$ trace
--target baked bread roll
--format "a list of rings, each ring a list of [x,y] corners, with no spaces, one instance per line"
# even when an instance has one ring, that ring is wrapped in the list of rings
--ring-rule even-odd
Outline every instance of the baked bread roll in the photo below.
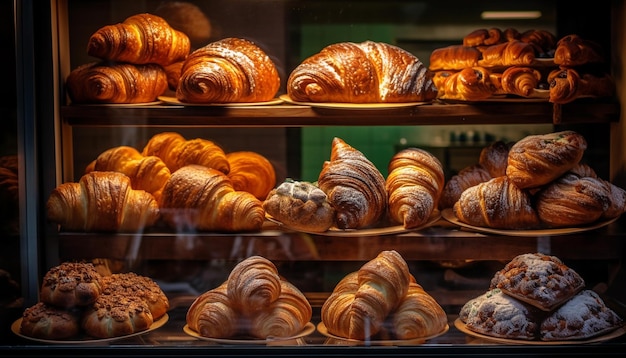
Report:
[[[66,80],[66,89],[71,102],[77,104],[122,104],[145,103],[154,101],[168,89],[167,73],[161,66],[154,64],[137,65],[128,63],[93,62],[79,66],[71,71]]]
[[[87,173],[94,171],[114,171],[122,173],[130,178],[132,188],[138,190],[143,190],[153,195],[157,202],[160,202],[163,189],[171,174],[170,170],[160,158],[155,156],[144,156],[135,148],[128,146],[117,146],[109,149],[103,152],[92,162],[87,167],[85,171]]]
[[[569,340],[586,339],[609,333],[622,326],[624,322],[622,318],[617,315],[615,311],[608,307],[599,295],[591,290],[583,290],[554,311],[546,318],[542,322],[540,326],[540,339],[543,341],[560,341]]]
[[[543,187],[536,195],[536,202],[535,206],[540,219],[546,227],[575,227],[592,223],[598,220],[611,205],[610,188],[600,179],[588,177],[580,177],[572,173],[567,173]]]
[[[416,228],[427,222],[431,215],[437,207],[445,182],[445,177],[442,164],[434,155],[422,149],[416,148],[407,148],[395,154],[391,159],[388,166],[388,176],[386,180],[386,190],[388,194],[388,213],[392,221],[401,224],[408,229]]]
[[[306,232],[326,232],[334,223],[335,212],[326,195],[321,189],[309,182],[287,180],[271,191],[263,203],[263,207],[265,212],[288,227]]]
[[[488,28],[490,29],[481,28],[473,31],[463,37],[463,46],[469,47],[488,46],[500,43],[508,40],[504,37],[504,33],[498,28]]]
[[[387,207],[387,195],[385,187],[385,179],[372,162],[367,159],[364,154],[352,147],[340,138],[334,137],[332,144],[330,160],[324,163],[318,179],[319,188],[328,196],[328,200],[335,210],[335,225],[341,229],[359,229],[374,225],[385,215]]]
[[[490,289],[498,288],[508,295],[527,303],[544,311],[550,311],[572,298],[585,287],[585,281],[578,273],[566,265],[557,257],[539,253],[529,253],[516,256],[494,275],[490,284]]]
[[[579,163],[587,147],[587,142],[582,135],[573,131],[568,130],[543,134],[526,136],[512,145],[509,151],[506,174],[513,183],[520,189],[537,188],[556,179]]]
[[[64,262],[49,269],[46,273],[43,278],[39,296],[40,301],[48,305],[67,309],[87,306],[93,303],[101,293],[102,289],[101,284],[101,276],[91,263],[84,263]]]
[[[89,336],[102,339],[122,336],[148,330],[154,321],[146,302],[139,297],[120,294],[113,295],[100,295],[94,303],[83,314],[81,322],[81,327]]]
[[[541,78],[541,74],[536,68],[521,66],[511,66],[503,71],[501,79],[502,88],[505,93],[525,97],[531,97],[537,94]]]
[[[482,56],[478,62],[478,66],[485,67],[497,67],[520,66],[532,66],[536,58],[533,46],[528,43],[516,40],[506,42],[489,46],[482,50]]]
[[[596,42],[582,38],[574,33],[561,38],[557,43],[554,55],[554,60],[555,64],[564,67],[574,67],[587,64],[600,63],[604,62],[604,56],[602,47]]]
[[[415,56],[401,48],[381,42],[366,41],[361,43],[344,42],[330,45],[303,61],[291,73],[287,82],[287,92],[292,100],[304,102],[376,103],[420,102],[433,100],[436,96],[436,90],[432,81],[432,76],[424,64]]]
[[[59,224],[64,229],[70,231],[78,231],[137,232],[154,225],[160,217],[159,206],[154,196],[143,190],[136,190],[132,188],[131,181],[129,177],[122,173],[109,171],[105,172],[93,171],[82,176],[78,183],[63,183],[53,190],[48,199],[46,208],[49,221]]]
[[[489,289],[491,290],[469,301],[461,308],[461,312],[459,316],[465,323],[467,329],[481,334],[499,338],[525,340],[534,340],[540,324],[540,316],[535,308],[525,303],[505,294],[501,291],[497,289]]]
[[[188,327],[203,337],[216,338],[227,338],[232,337],[238,334],[241,325],[240,318],[234,308],[232,302],[226,293],[227,281],[218,287],[205,292],[195,299],[186,314],[186,320]]]
[[[434,49],[431,53],[430,57],[429,68],[431,71],[450,70],[462,70],[469,67],[474,67],[478,66],[481,56],[481,52],[474,47],[469,47],[461,45],[450,45],[450,46]]]
[[[164,316],[169,309],[170,305],[167,297],[158,284],[148,277],[131,272],[125,273],[117,273],[107,276],[103,276],[101,280],[102,286],[102,295],[121,295],[138,297],[145,301],[154,320],[156,320]]]
[[[407,294],[411,277],[407,264],[399,253],[393,250],[383,251],[375,258],[366,263],[356,272],[348,275],[340,281],[322,307],[321,312],[321,317],[329,332],[335,335],[351,339],[364,340],[377,334],[392,311],[396,309],[402,300]]]
[[[531,196],[528,192],[519,188],[506,176],[501,176],[476,185],[465,190],[453,207],[454,214],[460,221],[474,226],[501,229],[531,229],[540,227],[540,222],[536,211],[533,205]]]
[[[246,191],[251,193],[258,199],[262,201],[266,199],[269,193],[276,186],[276,173],[273,165],[266,157],[256,152],[250,151],[239,151],[226,153],[226,158],[229,164],[229,171],[227,175],[236,191]]]
[[[508,161],[508,154],[512,143],[508,144],[500,140],[491,143],[491,144],[482,148],[479,157],[478,164],[487,171],[492,178],[506,175],[506,169]]]
[[[273,337],[288,337],[293,336],[303,330],[306,324],[310,322],[312,315],[312,307],[302,292],[292,284],[282,278],[280,281],[280,296],[265,309],[258,312],[251,320],[250,332],[254,337],[262,339]]]
[[[393,325],[396,338],[402,340],[410,340],[425,337],[429,337],[437,334],[443,332],[447,325],[447,317],[446,313],[436,300],[424,290],[422,286],[415,282],[410,282],[407,294],[402,300],[391,316],[391,321]]]
[[[255,231],[260,230],[266,217],[261,201],[248,192],[235,190],[227,176],[218,170],[199,165],[187,165],[174,172],[164,187],[161,206],[162,218],[169,226],[178,230],[222,231],[226,232]]]
[[[280,78],[277,70],[271,59],[262,49],[252,42],[244,39],[234,38],[225,38],[202,47],[192,52],[187,58],[181,69],[181,74],[176,92],[176,98],[182,102],[193,103],[231,103],[264,102],[274,99],[280,86]]]
[[[452,208],[459,199],[464,191],[469,188],[492,179],[492,177],[486,169],[479,164],[475,164],[464,168],[454,175],[445,183],[439,204],[439,209]]]
[[[496,88],[491,79],[491,75],[490,71],[483,67],[467,67],[448,76],[443,83],[442,87],[438,87],[438,93],[437,97],[441,99],[449,99],[469,101],[475,101],[487,99],[495,93]]]
[[[147,156],[156,156],[162,159],[172,173],[173,172],[187,165],[196,164],[215,169],[223,173],[227,174],[230,169],[226,154],[220,146],[212,141],[201,138],[190,139],[188,140],[178,133],[174,132],[162,132],[152,136],[145,145],[142,151],[142,155]]]
[[[104,60],[137,64],[146,64],[151,63],[166,66],[177,61],[183,60],[190,52],[190,42],[187,35],[174,29],[162,18],[156,15],[145,13],[130,16],[121,23],[104,26],[91,35],[87,47],[87,54]]]
[[[549,101],[558,104],[563,104],[571,102],[582,97],[612,97],[615,93],[615,85],[613,79],[607,74],[581,73],[571,68],[555,69],[548,74],[549,92]]]
[[[80,331],[80,311],[76,310],[70,310],[49,305],[40,301],[34,305],[25,309],[22,316],[22,320],[20,324],[19,332],[24,335],[30,337],[49,340],[59,340],[68,339],[77,336]]]

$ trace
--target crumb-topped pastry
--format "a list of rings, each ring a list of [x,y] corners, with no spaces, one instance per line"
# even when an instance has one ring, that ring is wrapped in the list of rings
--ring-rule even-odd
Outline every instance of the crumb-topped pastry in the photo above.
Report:
[[[544,311],[550,311],[571,298],[585,287],[585,283],[582,277],[556,257],[539,253],[530,253],[517,256],[496,273],[492,279],[490,289],[499,288],[505,293],[520,300],[528,303]]]
[[[48,305],[42,302],[38,303],[26,309],[23,314],[20,326],[20,332],[26,336],[37,338],[52,340],[58,340],[67,339],[76,336],[80,330],[79,317],[80,311],[68,310]]]
[[[311,183],[302,181],[294,181],[288,179],[275,189],[271,190],[263,204],[265,211],[278,221],[294,229],[313,232],[323,232],[329,229],[334,222],[334,210],[330,203],[326,194],[318,187]]]
[[[466,328],[470,330],[478,333],[500,338],[527,340],[535,340],[539,325],[535,309],[531,306],[525,303],[505,294],[498,289],[494,289],[467,302],[461,309],[460,318],[466,324]]]
[[[81,263],[65,262],[50,269],[43,278],[40,294],[40,301],[52,305],[64,308],[70,308],[78,306],[86,306],[94,302],[101,292],[101,286],[100,284],[101,276],[91,263]]]
[[[148,277],[142,276],[132,272],[126,273],[119,273],[102,277],[102,294],[112,295],[119,294],[129,296],[136,296],[144,300],[147,304],[154,319],[158,319],[166,313],[169,308],[169,300],[158,284]]]
[[[90,336],[98,338],[109,338],[127,335],[147,330],[153,324],[153,317],[145,301],[139,297],[119,294],[113,295],[100,295],[94,304],[84,314],[82,318],[81,325],[85,332]]]
[[[561,306],[542,322],[540,328],[540,339],[544,341],[583,339],[589,338],[607,333],[616,329],[624,324],[623,319],[607,306],[596,292],[589,290],[583,290]]]

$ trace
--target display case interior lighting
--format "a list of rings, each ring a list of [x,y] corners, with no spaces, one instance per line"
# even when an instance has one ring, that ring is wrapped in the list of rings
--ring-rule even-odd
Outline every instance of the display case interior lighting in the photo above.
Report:
[[[530,19],[539,19],[542,15],[541,11],[532,10],[534,11],[483,11],[481,14],[481,18],[484,20],[507,20]]]

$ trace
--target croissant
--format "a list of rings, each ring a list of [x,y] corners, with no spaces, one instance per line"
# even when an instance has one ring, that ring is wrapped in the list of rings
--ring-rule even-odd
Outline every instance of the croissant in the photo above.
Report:
[[[529,193],[519,188],[506,176],[501,176],[479,184],[465,190],[453,207],[454,214],[460,221],[475,226],[500,229],[530,229],[539,227],[540,222]]]
[[[100,59],[137,64],[145,64],[152,63],[164,66],[185,59],[190,50],[190,42],[188,36],[181,32],[173,29],[164,19],[156,15],[144,13],[130,16],[121,23],[104,26],[91,35],[87,48],[87,54]]]
[[[266,309],[275,301],[279,298],[281,291],[281,280],[276,267],[271,261],[261,256],[250,256],[236,265],[229,275],[228,280],[227,294],[238,310],[249,316],[257,313],[262,310]]]
[[[229,165],[230,170],[227,174],[235,190],[242,191],[247,191],[251,193],[259,200],[265,200],[270,192],[276,185],[276,173],[272,164],[266,157],[256,152],[248,151],[238,151],[225,154]]]
[[[397,339],[408,340],[432,336],[437,334],[443,332],[447,324],[447,316],[444,310],[435,299],[424,290],[422,286],[415,282],[410,282],[408,289],[407,295],[401,300],[399,305],[392,315],[391,321]]]
[[[86,167],[86,172],[97,171],[115,171],[120,172],[128,176],[131,181],[131,185],[133,189],[144,190],[153,195],[157,202],[161,202],[162,191],[171,174],[164,162],[159,157],[153,156],[144,156],[135,148],[128,146],[119,146],[107,150],[103,152],[92,162]]]
[[[451,99],[469,101],[474,101],[486,99],[492,96],[496,92],[496,87],[492,81],[490,71],[483,67],[467,67],[448,76],[442,87],[439,87],[438,98],[445,99]]]
[[[439,209],[451,208],[457,202],[461,195],[466,189],[491,179],[493,178],[486,169],[479,164],[469,166],[462,169],[456,174],[451,177],[445,184],[439,203]]]
[[[238,333],[240,327],[238,314],[233,307],[233,304],[227,294],[227,281],[217,287],[205,292],[196,298],[188,309],[186,316],[186,320],[188,327],[203,337],[216,338],[226,338],[234,336]]]
[[[125,63],[92,62],[78,67],[71,71],[66,80],[66,87],[69,98],[74,103],[79,104],[100,103],[119,104],[142,103],[155,101],[159,95],[163,94],[167,88],[167,75],[162,67],[154,64],[136,65]]]
[[[155,14],[162,17],[172,27],[186,34],[189,38],[192,47],[196,48],[205,44],[211,38],[212,30],[212,26],[211,22],[201,8],[191,2],[183,1],[169,1],[165,2],[161,2],[155,10]]]
[[[422,149],[416,148],[407,148],[395,154],[391,159],[388,166],[388,176],[386,180],[386,190],[388,194],[388,213],[392,220],[403,225],[407,229],[418,227],[425,223],[437,207],[444,186],[445,178],[442,164],[434,155]]]
[[[267,309],[262,310],[252,318],[251,322],[250,333],[255,337],[263,339],[271,337],[290,337],[300,332],[311,319],[312,315],[312,308],[309,302],[302,292],[292,284],[284,280],[280,281],[281,286],[280,295],[277,300],[271,303]]]
[[[465,68],[478,66],[479,60],[481,57],[481,53],[477,48],[460,45],[451,45],[449,46],[435,49],[431,52],[429,68],[431,71],[448,70],[461,70]]]
[[[377,334],[382,327],[385,320],[407,294],[409,285],[412,278],[406,263],[400,254],[393,250],[382,252],[375,258],[364,264],[359,270],[345,276],[337,285],[329,297],[324,303],[321,309],[321,318],[330,333],[339,336],[352,339],[363,340]]]
[[[188,140],[178,133],[172,132],[163,132],[152,136],[146,144],[142,151],[143,156],[156,156],[162,159],[172,173],[173,172],[187,165],[196,164],[215,169],[226,174],[230,171],[229,163],[223,150],[220,146],[213,142],[202,138],[197,138]]]
[[[577,165],[580,161],[587,147],[587,142],[582,135],[570,130],[543,134],[527,136],[513,144],[509,151],[506,174],[515,185],[521,189],[532,188],[537,188],[554,180]]]
[[[194,51],[188,56],[182,67],[176,96],[181,102],[196,103],[229,103],[262,102],[268,101],[274,98],[280,86],[280,79],[277,69],[268,55],[260,48],[252,42],[244,39],[232,38],[227,38],[209,44]]]
[[[421,61],[411,53],[398,47],[380,42],[366,41],[361,43],[346,42],[329,45],[316,54],[306,59],[291,72],[287,82],[287,92],[292,100],[306,102],[378,103],[419,102],[433,100],[436,96],[436,89],[432,81],[432,75]]]
[[[527,66],[532,65],[535,60],[535,54],[533,46],[531,44],[517,40],[515,40],[489,46],[483,49],[482,53],[482,57],[478,62],[478,66],[487,67],[513,66],[517,65],[522,66]]]
[[[463,41],[463,46],[471,47],[486,46],[497,44],[505,41],[504,34],[500,29],[496,28],[484,29],[485,28],[475,30],[464,36]]]
[[[191,228],[199,230],[235,232],[240,231],[255,231],[260,230],[265,218],[262,202],[249,193],[242,191],[235,191],[228,177],[218,170],[198,165],[188,165],[172,173],[163,190],[161,208],[163,219],[170,227],[183,230]]]
[[[531,44],[533,47],[537,58],[538,57],[553,57],[555,50],[557,42],[556,36],[550,32],[545,30],[540,30],[532,29],[524,32],[519,35],[519,40],[523,42]]]
[[[511,145],[500,140],[492,143],[481,150],[478,164],[487,171],[492,178],[500,176],[506,175],[506,169],[508,161],[508,155]]]
[[[178,61],[164,67],[166,74],[167,81],[169,90],[176,91],[180,79],[182,67],[185,61]]]
[[[330,160],[324,163],[318,179],[319,188],[326,194],[331,205],[335,210],[335,223],[339,229],[355,229],[367,227],[376,223],[385,214],[387,207],[387,195],[385,187],[385,179],[373,163],[366,158],[362,153],[349,145],[340,138],[335,137],[332,142],[332,146]]]
[[[602,48],[599,44],[593,41],[584,39],[574,33],[561,38],[557,43],[554,55],[554,64],[564,67],[573,67],[587,64],[604,62],[604,56]]]
[[[542,222],[549,227],[574,227],[591,223],[597,221],[611,205],[610,189],[601,179],[588,177],[580,177],[572,173],[569,173],[562,176],[545,187],[536,194],[536,210]]]
[[[549,91],[549,101],[558,104],[563,104],[571,102],[580,97],[590,96],[595,97],[609,97],[614,95],[615,91],[615,85],[611,76],[607,74],[597,75],[590,73],[583,73],[582,75],[574,69],[568,68],[554,70],[548,74]]]
[[[539,84],[541,79],[541,73],[534,68],[521,66],[512,66],[503,71],[501,79],[502,88],[505,93],[525,97],[530,97],[535,94],[535,90],[539,88]]]
[[[78,183],[63,183],[53,190],[47,202],[46,208],[48,219],[69,231],[106,231],[135,232],[154,225],[159,217],[159,205],[152,195],[142,190],[132,189],[130,177],[118,172],[98,172],[94,171],[86,174],[81,177]]]

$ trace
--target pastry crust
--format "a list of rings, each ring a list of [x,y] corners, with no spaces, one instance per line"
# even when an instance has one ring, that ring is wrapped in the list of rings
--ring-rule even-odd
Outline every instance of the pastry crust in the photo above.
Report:
[[[142,276],[132,272],[126,273],[118,273],[102,277],[102,295],[122,295],[139,297],[145,301],[155,321],[160,318],[170,309],[169,300],[158,284],[148,277]]]
[[[23,314],[19,332],[30,337],[51,340],[61,340],[71,338],[77,335],[80,331],[80,325],[79,321],[80,315],[80,311],[60,308],[40,302],[26,309]]]
[[[89,336],[97,338],[109,338],[127,335],[147,330],[152,324],[154,320],[147,304],[142,298],[135,296],[130,296],[122,294],[113,294],[109,295],[100,295],[93,305],[84,312],[81,322],[81,326]]]
[[[65,262],[48,270],[43,279],[40,292],[40,301],[50,305],[67,309],[87,306],[93,303],[101,293],[102,289],[101,284],[101,276],[91,263],[85,263]]]

